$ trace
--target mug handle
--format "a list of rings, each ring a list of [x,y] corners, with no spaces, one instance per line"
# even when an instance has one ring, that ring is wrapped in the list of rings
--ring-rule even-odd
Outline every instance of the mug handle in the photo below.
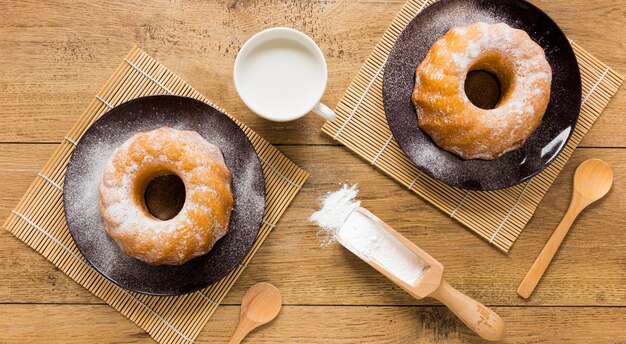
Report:
[[[320,102],[312,109],[312,112],[327,120],[332,122],[336,119],[336,115],[333,110],[328,107]]]

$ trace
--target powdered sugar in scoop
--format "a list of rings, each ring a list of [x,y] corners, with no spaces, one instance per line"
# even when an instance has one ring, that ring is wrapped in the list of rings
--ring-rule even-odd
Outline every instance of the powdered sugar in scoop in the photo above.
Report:
[[[426,265],[424,261],[391,234],[381,225],[381,221],[373,215],[366,215],[356,209],[360,207],[360,201],[354,199],[358,192],[356,185],[344,185],[338,191],[328,194],[322,198],[322,208],[311,216],[310,220],[322,228],[317,234],[322,237],[322,247],[337,240],[343,246],[368,263],[378,265],[407,284],[414,285],[420,278]]]

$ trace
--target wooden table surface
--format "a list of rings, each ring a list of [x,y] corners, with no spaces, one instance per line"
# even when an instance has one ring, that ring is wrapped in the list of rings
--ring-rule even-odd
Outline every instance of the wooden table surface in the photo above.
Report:
[[[323,102],[334,105],[404,2],[400,0],[329,0],[109,1],[22,1],[0,0],[0,217],[5,218],[63,137],[129,49],[136,44],[187,80],[190,84],[276,145],[284,154],[311,173],[311,177],[200,336],[198,343],[224,343],[233,332],[238,318],[240,300],[248,287],[262,281],[273,283],[282,291],[285,307],[275,322],[251,334],[247,343],[394,343],[475,342],[480,341],[445,308],[431,299],[416,301],[338,245],[320,249],[315,228],[307,220],[321,195],[346,180],[359,183],[364,205],[443,263],[449,283],[495,309],[507,324],[506,343],[626,343],[626,161],[626,92],[620,91],[582,142],[508,255],[506,256],[321,133],[322,120],[313,116],[289,123],[272,123],[259,119],[246,108],[235,92],[231,72],[238,48],[253,33],[272,26],[292,26],[315,38],[327,57],[330,81]],[[151,339],[142,330],[59,271],[53,265],[4,230],[0,235],[0,343],[71,342],[151,343]],[[626,71],[626,3],[622,0],[533,1],[555,19],[567,35],[623,75]],[[602,158],[613,166],[616,181],[608,196],[582,213],[530,301],[516,295],[518,285],[567,208],[574,168],[587,158]]]

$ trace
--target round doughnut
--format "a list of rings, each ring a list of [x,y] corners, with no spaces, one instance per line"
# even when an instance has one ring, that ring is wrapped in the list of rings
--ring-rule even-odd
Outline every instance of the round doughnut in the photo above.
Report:
[[[231,173],[226,166],[220,148],[211,144],[194,131],[184,131],[163,127],[155,130],[136,134],[116,149],[106,163],[99,186],[99,206],[107,234],[114,239],[125,253],[152,265],[180,265],[193,258],[207,253],[219,239],[226,234],[234,201],[231,188]],[[149,212],[145,204],[144,195],[147,185],[157,177],[173,173],[182,179],[185,187],[185,201],[183,207],[175,217],[165,221],[158,219]]]
[[[479,159],[494,160],[506,153],[521,147],[539,125],[549,102],[552,72],[542,48],[531,39],[526,32],[512,28],[503,23],[488,24],[480,22],[467,26],[453,28],[433,44],[423,61],[417,66],[412,101],[417,112],[419,128],[428,134],[438,146],[465,159]],[[467,74],[474,70],[485,70],[497,76],[501,87],[501,97],[494,109],[482,109],[472,104],[465,93],[464,86]]]

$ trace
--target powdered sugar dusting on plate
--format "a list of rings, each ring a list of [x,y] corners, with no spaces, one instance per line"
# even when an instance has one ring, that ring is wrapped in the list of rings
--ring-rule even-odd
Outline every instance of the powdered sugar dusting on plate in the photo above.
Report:
[[[81,138],[68,166],[64,188],[65,211],[69,227],[78,247],[92,265],[105,276],[125,288],[147,293],[172,295],[200,289],[222,278],[238,265],[252,245],[261,226],[265,207],[265,188],[263,172],[256,152],[241,129],[225,115],[203,103],[189,98],[173,96],[156,96],[136,99],[113,109],[96,122]],[[153,130],[164,126],[169,126],[176,129],[196,131],[209,142],[215,144],[222,150],[226,164],[233,174],[233,192],[235,203],[230,222],[228,234],[218,241],[210,252],[181,266],[151,266],[124,254],[115,242],[104,231],[104,223],[100,217],[98,187],[105,164],[115,149],[136,133]]]
[[[384,67],[383,86],[383,101],[386,118],[396,140],[401,148],[423,173],[447,184],[463,188],[486,190],[499,189],[515,185],[540,172],[558,156],[559,149],[544,155],[543,148],[564,131],[571,133],[576,122],[580,105],[580,75],[574,54],[567,38],[549,17],[531,4],[524,1],[447,0],[435,2],[425,8],[409,22],[394,44]],[[503,22],[512,27],[526,31],[533,40],[541,46],[553,71],[553,76],[550,101],[541,124],[520,149],[506,154],[497,160],[464,160],[436,146],[429,136],[418,128],[416,110],[410,99],[415,85],[415,69],[424,58],[432,45],[452,27],[460,27],[481,21],[490,24]],[[427,160],[415,152],[428,149]]]

